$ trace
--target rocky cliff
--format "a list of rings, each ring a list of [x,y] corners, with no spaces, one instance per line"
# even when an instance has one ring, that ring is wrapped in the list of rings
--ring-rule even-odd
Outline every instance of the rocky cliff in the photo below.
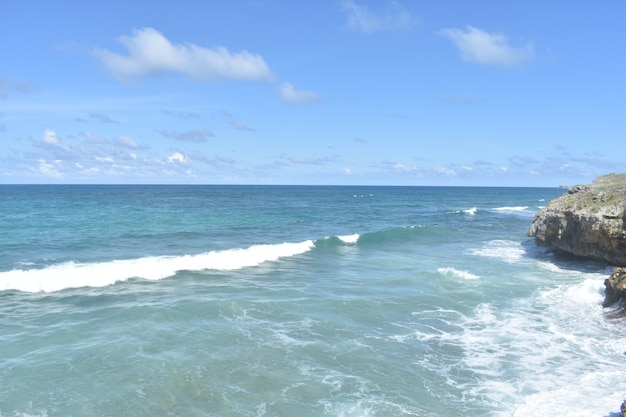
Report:
[[[598,177],[589,185],[578,185],[569,188],[567,194],[553,200],[536,215],[528,231],[528,235],[535,238],[535,244],[553,249],[564,251],[576,255],[605,261],[616,266],[611,276],[604,282],[606,289],[603,307],[616,306],[614,317],[626,315],[626,173]],[[621,407],[620,417],[626,417],[626,400]]]
[[[579,256],[602,260],[616,266],[626,267],[626,173],[601,176],[597,178],[589,185],[578,185],[569,188],[567,194],[551,201],[545,208],[538,212],[528,231],[528,235],[534,238],[537,245],[570,253]]]

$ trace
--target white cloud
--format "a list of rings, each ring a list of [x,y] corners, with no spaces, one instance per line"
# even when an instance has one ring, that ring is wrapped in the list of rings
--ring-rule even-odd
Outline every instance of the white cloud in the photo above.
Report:
[[[456,176],[457,174],[453,168],[452,168],[440,166],[434,168],[434,172],[448,176]]]
[[[92,134],[89,132],[81,132],[81,134],[89,144],[105,144],[109,142],[106,138]]]
[[[75,120],[79,122],[90,122],[95,121],[112,124],[119,124],[119,121],[116,120],[105,114],[101,113],[90,113],[88,118],[76,118]]]
[[[138,149],[142,148],[142,146],[136,143],[130,136],[122,135],[117,138],[118,143],[130,149]]]
[[[171,155],[167,158],[167,162],[170,163],[181,163],[185,164],[189,162],[187,157],[185,156],[179,152],[175,152],[175,153]]]
[[[181,132],[169,130],[160,130],[159,133],[165,137],[170,138],[181,141],[185,141],[197,143],[204,142],[210,137],[214,137],[216,135],[210,130],[205,128],[200,130],[193,130],[185,132]]]
[[[168,72],[179,73],[198,81],[231,79],[242,80],[270,80],[274,77],[268,66],[260,55],[244,51],[232,53],[223,47],[207,48],[188,43],[184,44],[173,44],[159,32],[152,28],[145,28],[132,31],[132,36],[122,36],[117,40],[128,49],[128,55],[123,55],[104,49],[95,49],[93,53],[100,58],[104,66],[111,75],[121,81],[129,81],[142,77]]]
[[[58,178],[62,177],[62,175],[57,169],[54,164],[48,163],[44,159],[40,159],[38,162],[38,166],[39,172],[45,176],[51,177]],[[60,161],[55,161],[56,164],[60,163]]]
[[[288,161],[293,164],[302,165],[326,165],[337,160],[337,155],[330,156],[326,155],[319,157],[302,157],[285,155],[281,155],[281,158]]]
[[[49,129],[46,129],[44,133],[43,139],[45,143],[56,145],[58,145],[59,141],[54,131]]]
[[[46,129],[43,134],[42,141],[35,141],[34,143],[36,147],[44,150],[48,154],[45,156],[57,159],[66,159],[74,157],[74,150],[70,144],[63,141],[59,138],[54,130]]]
[[[169,110],[165,109],[161,112],[168,115],[185,119],[197,119],[201,117],[201,115],[195,112],[180,110]]]
[[[412,25],[413,19],[406,9],[400,3],[393,1],[384,13],[372,13],[367,6],[358,5],[352,0],[345,0],[342,4],[343,8],[348,14],[348,23],[350,27],[367,33],[370,33],[387,30],[395,30],[406,29]]]
[[[305,91],[297,90],[289,83],[284,82],[279,87],[279,93],[283,101],[289,103],[295,103],[315,101],[319,98],[317,94],[309,91]]]
[[[106,163],[115,164],[115,162],[112,157],[103,157],[95,156],[94,158],[99,162]]]
[[[243,131],[250,132],[254,132],[255,130],[249,127],[243,123],[235,120],[230,120],[229,123],[231,126],[238,130]]]
[[[509,45],[509,40],[505,35],[497,33],[489,33],[477,28],[468,25],[465,30],[461,29],[451,28],[442,29],[438,33],[452,42],[458,49],[463,60],[475,63],[504,66],[509,68],[519,66],[533,59],[534,55],[534,47],[530,42],[517,47]]]

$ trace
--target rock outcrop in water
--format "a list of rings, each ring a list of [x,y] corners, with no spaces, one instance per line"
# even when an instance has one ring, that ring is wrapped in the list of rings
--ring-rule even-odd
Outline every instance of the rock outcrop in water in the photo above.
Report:
[[[538,212],[528,232],[529,236],[534,237],[537,245],[570,253],[579,256],[605,261],[613,265],[626,267],[626,173],[598,177],[589,185],[579,185],[568,188],[568,193],[551,201],[545,208]]]
[[[622,267],[615,267],[611,275],[604,283],[605,287],[605,299],[603,303],[603,307],[608,307],[620,301],[626,301],[626,268]]]

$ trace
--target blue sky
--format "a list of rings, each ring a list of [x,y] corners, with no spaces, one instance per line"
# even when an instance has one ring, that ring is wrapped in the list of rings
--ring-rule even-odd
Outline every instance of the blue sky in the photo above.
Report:
[[[439,185],[550,186],[589,182],[598,175],[626,170],[626,2],[621,0],[591,1],[399,1],[335,0],[303,1],[270,0],[196,1],[110,1],[106,2],[3,0],[0,4],[0,183],[129,183]]]

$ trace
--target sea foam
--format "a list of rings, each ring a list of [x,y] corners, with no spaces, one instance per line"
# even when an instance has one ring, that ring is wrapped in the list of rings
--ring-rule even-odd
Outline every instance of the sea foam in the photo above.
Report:
[[[537,210],[536,208],[532,208],[529,206],[505,206],[501,207],[490,208],[492,212],[497,213],[511,215],[527,217],[531,217],[535,215]]]
[[[576,283],[540,290],[536,297],[511,300],[515,308],[506,311],[491,303],[484,303],[477,306],[472,314],[466,315],[441,309],[421,310],[413,313],[414,323],[404,325],[415,333],[400,335],[393,340],[409,344],[413,338],[435,351],[451,346],[456,347],[443,360],[437,355],[426,355],[418,364],[447,380],[450,385],[461,389],[470,401],[488,401],[503,411],[493,416],[515,416],[520,417],[553,416],[555,410],[569,409],[576,405],[568,414],[574,416],[607,415],[597,411],[618,408],[626,385],[619,371],[623,356],[624,332],[616,334],[608,329],[599,306],[601,281],[596,274],[588,274],[586,279]],[[469,378],[460,370],[465,370],[473,376]]]
[[[463,214],[471,216],[473,216],[477,213],[478,209],[477,207],[473,207],[471,208],[462,210],[458,210],[451,212],[448,213],[450,214]]]
[[[440,268],[436,271],[443,275],[451,276],[464,279],[471,280],[480,278],[479,276],[471,273],[467,271],[459,270],[456,269],[451,267],[448,267],[444,268]]]
[[[526,253],[525,249],[522,247],[521,243],[507,240],[493,240],[488,242],[482,247],[478,249],[469,250],[469,254],[477,256],[500,259],[508,263],[515,263],[521,260]]]
[[[308,240],[300,243],[291,243],[256,245],[243,249],[234,249],[210,252],[193,255],[146,257],[135,259],[90,263],[67,262],[50,266],[46,268],[25,270],[19,269],[4,272],[0,272],[0,290],[17,290],[27,292],[53,292],[69,288],[88,287],[102,287],[133,278],[140,278],[150,280],[159,280],[172,276],[178,271],[188,270],[192,271],[209,270],[235,270],[305,253],[314,247],[313,241]]]
[[[528,206],[508,206],[504,207],[499,207],[491,209],[494,211],[506,212],[510,212],[523,211],[528,209]]]

